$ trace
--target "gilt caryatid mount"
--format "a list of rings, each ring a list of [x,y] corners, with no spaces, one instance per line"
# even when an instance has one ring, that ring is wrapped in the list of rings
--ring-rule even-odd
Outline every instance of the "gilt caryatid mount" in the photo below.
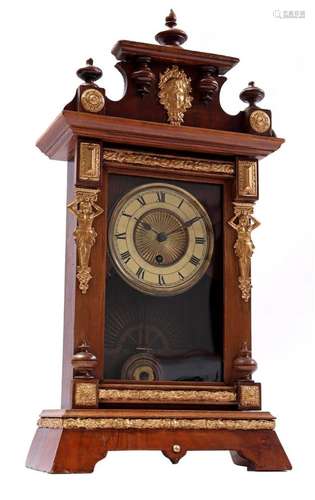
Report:
[[[157,44],[121,40],[111,50],[125,82],[125,92],[120,101],[111,101],[98,83],[103,71],[90,60],[76,72],[82,82],[73,98],[37,143],[40,150],[51,158],[68,162],[68,193],[64,339],[61,410],[42,411],[27,461],[28,467],[47,472],[92,472],[96,463],[112,450],[160,450],[175,464],[190,450],[229,450],[235,464],[246,466],[250,470],[288,470],[291,466],[275,432],[275,417],[261,410],[261,385],[252,378],[257,366],[251,350],[251,265],[254,249],[252,234],[259,224],[254,215],[254,205],[259,195],[258,162],[279,148],[283,142],[273,132],[271,111],[258,106],[265,93],[251,81],[239,96],[247,106],[236,115],[227,114],[220,105],[220,93],[228,72],[239,62],[238,58],[183,49],[187,34],[176,27],[176,15],[172,10],[166,18],[166,28],[156,35]]]

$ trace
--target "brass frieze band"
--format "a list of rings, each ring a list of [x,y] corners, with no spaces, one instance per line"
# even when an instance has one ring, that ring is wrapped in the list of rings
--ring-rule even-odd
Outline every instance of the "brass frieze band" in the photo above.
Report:
[[[100,144],[94,143],[81,142],[79,154],[80,154],[79,161],[79,179],[84,180],[99,181],[100,177],[101,153],[101,149]]]
[[[251,281],[251,258],[255,248],[251,238],[251,232],[260,225],[253,215],[253,204],[247,203],[240,203],[234,202],[234,216],[227,222],[237,233],[237,239],[234,245],[234,249],[239,262],[239,287],[241,291],[241,298],[247,303],[251,294],[251,290],[252,286]]]
[[[234,174],[234,163],[225,161],[226,162],[188,158],[181,158],[173,156],[156,155],[151,153],[136,152],[127,150],[113,149],[106,149],[104,152],[103,158],[108,161],[138,165],[186,171],[202,172],[206,173],[221,174],[233,176]]]
[[[91,267],[89,266],[91,250],[95,243],[97,234],[93,226],[94,219],[103,212],[103,209],[97,205],[97,201],[99,190],[91,189],[76,188],[76,199],[67,206],[77,217],[77,226],[73,234],[76,242],[78,255],[77,278],[79,282],[79,287],[83,295],[87,292],[89,286],[89,282],[92,278]]]
[[[164,418],[64,418],[50,418],[44,417],[39,419],[38,426],[43,428],[64,429],[79,429],[81,428],[90,430],[99,429],[137,429],[141,430],[150,429],[161,429],[214,430],[218,429],[233,430],[273,430],[276,423],[272,420],[259,419],[255,420],[247,419],[208,419],[202,418],[198,419]]]
[[[192,401],[215,402],[232,402],[236,401],[236,391],[217,390],[213,391],[199,390],[142,390],[124,389],[120,390],[116,389],[99,389],[99,401],[133,400],[149,401],[151,400],[164,402],[165,401],[179,401],[183,402],[187,401],[194,402]]]
[[[258,193],[257,184],[257,161],[242,160],[238,160],[238,195],[246,197],[257,197]]]

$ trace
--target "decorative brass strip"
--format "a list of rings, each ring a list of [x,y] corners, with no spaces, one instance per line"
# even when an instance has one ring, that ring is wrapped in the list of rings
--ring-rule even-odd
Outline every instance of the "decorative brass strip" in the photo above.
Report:
[[[190,158],[181,158],[161,155],[157,155],[150,153],[136,152],[127,150],[113,149],[105,149],[103,157],[105,160],[122,163],[141,165],[147,166],[164,168],[176,170],[192,171],[199,172],[221,174],[234,176],[234,166],[233,162],[225,162],[205,160]]]
[[[233,430],[272,430],[276,427],[274,420],[226,419],[189,419],[167,418],[149,418],[147,419],[139,418],[51,418],[39,418],[38,426],[43,428],[64,429],[77,429],[81,428],[90,430],[97,429],[138,429],[142,430],[147,429],[183,429],[214,430],[218,429]]]
[[[77,278],[79,282],[79,287],[83,295],[88,291],[89,283],[92,277],[89,265],[91,250],[95,243],[97,234],[93,226],[92,228],[94,219],[103,212],[102,208],[96,204],[99,190],[91,189],[76,188],[76,199],[67,206],[77,217],[77,227],[73,234],[77,245],[78,259],[79,264],[77,267]]]
[[[257,161],[252,161],[238,160],[238,172],[239,196],[258,196],[257,183]]]
[[[159,88],[160,90],[158,94],[160,102],[168,113],[168,120],[171,125],[178,126],[184,121],[184,114],[187,109],[191,108],[193,99],[191,95],[191,80],[184,71],[179,69],[177,65],[173,65],[172,68],[168,68],[163,74],[160,74]]]
[[[260,389],[259,385],[250,385],[248,386],[244,385],[240,385],[240,404],[242,407],[255,408],[260,407],[261,403],[260,398]]]
[[[242,298],[246,303],[249,300],[252,288],[250,270],[252,256],[255,248],[251,238],[251,232],[261,224],[253,217],[253,204],[245,203],[240,203],[234,202],[234,216],[227,222],[237,233],[237,239],[234,245],[235,253],[239,261],[239,270],[240,274],[238,280]]]
[[[113,389],[99,389],[99,401],[124,400],[138,400],[147,401],[151,400],[166,401],[194,401],[217,402],[232,402],[236,401],[236,392],[220,390],[212,391],[208,391],[202,390],[198,391],[194,390],[140,390],[125,389],[121,390]]]
[[[99,181],[100,177],[100,163],[101,149],[100,145],[95,143],[91,143],[81,142],[80,145],[79,171],[79,176],[80,180],[84,180]]]
[[[97,404],[97,388],[95,383],[83,383],[76,382],[74,392],[74,401],[76,406],[95,407]]]

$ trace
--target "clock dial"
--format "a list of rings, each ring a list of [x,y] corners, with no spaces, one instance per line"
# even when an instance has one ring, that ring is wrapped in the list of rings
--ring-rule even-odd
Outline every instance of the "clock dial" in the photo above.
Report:
[[[110,221],[108,238],[111,256],[118,272],[128,284],[144,293],[154,295],[173,295],[182,293],[192,287],[205,273],[209,265],[213,250],[213,230],[209,216],[198,200],[185,190],[169,184],[153,183],[138,187],[123,196],[114,209]]]

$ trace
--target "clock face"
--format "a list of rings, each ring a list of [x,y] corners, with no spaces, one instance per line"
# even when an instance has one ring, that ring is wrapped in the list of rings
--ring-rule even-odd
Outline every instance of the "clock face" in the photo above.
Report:
[[[186,291],[199,281],[206,271],[209,265],[213,250],[213,231],[210,219],[205,210],[195,197],[186,191],[173,185],[161,183],[153,183],[137,187],[122,197],[114,209],[110,221],[108,238],[110,251],[115,267],[122,278],[132,287],[144,293],[152,295],[175,295]]]

